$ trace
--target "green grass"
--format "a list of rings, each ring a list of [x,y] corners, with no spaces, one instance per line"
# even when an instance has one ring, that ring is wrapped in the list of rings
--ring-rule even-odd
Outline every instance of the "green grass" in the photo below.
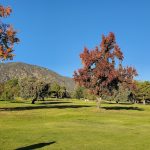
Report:
[[[95,103],[89,102],[84,102],[72,100],[64,100],[54,101],[46,101],[46,104],[42,104],[42,102],[38,102],[37,104],[33,105],[28,102],[24,103],[12,103],[4,101],[0,101],[0,150],[23,150],[34,149],[57,150],[146,150],[150,149],[150,106],[122,104],[102,104],[103,109],[99,110],[95,107]]]

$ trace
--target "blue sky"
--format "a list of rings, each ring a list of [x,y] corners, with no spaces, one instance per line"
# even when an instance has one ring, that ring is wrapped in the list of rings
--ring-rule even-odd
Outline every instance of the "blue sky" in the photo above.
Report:
[[[150,40],[150,0],[106,0],[108,1],[100,0],[1,0],[0,3],[6,6],[8,5],[12,7],[13,12],[9,18],[3,20],[3,22],[7,22],[13,24],[18,31],[18,36],[21,40],[20,44],[15,46],[15,52],[16,56],[13,61],[16,62],[23,62],[42,66],[52,70],[62,75],[72,77],[73,71],[81,67],[81,62],[79,56],[85,46],[91,49],[100,43],[102,34],[107,35],[110,31],[115,33],[117,42],[124,54],[124,65],[134,66],[139,73],[138,80],[150,80],[150,50],[149,46]]]

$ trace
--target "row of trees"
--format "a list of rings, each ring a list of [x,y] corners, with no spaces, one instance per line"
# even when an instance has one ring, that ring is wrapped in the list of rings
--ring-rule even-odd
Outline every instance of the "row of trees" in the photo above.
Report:
[[[122,85],[119,85],[119,89],[114,91],[112,95],[110,96],[105,97],[103,98],[111,101],[121,102],[125,102],[129,101],[127,102],[137,103],[141,103],[145,104],[150,102],[150,82],[148,81],[135,81],[135,87],[137,87],[133,89],[123,88]]]
[[[117,87],[120,87],[116,90],[113,90],[113,94],[111,95],[105,95],[107,94],[101,95],[101,96],[103,100],[111,101],[115,101],[116,103],[121,102],[126,102],[137,103],[141,103],[145,104],[146,103],[150,103],[150,81],[136,81],[135,84],[136,88],[132,90],[128,89],[129,88],[124,88],[121,84]],[[88,89],[78,86],[74,92],[73,97],[79,99],[85,99],[92,100],[96,100],[96,95],[92,94]]]
[[[35,78],[25,78],[19,81],[17,79],[13,79],[6,82],[0,84],[0,99],[3,100],[13,100],[17,97],[20,97],[24,99],[31,99],[33,104],[37,100],[44,100],[45,97],[65,98],[70,98],[68,97],[79,99],[81,99],[96,100],[97,96],[91,93],[90,90],[83,87],[78,86],[72,93],[69,93],[64,86],[60,86],[57,82],[51,83],[46,83],[42,81],[40,81]],[[119,88],[118,90],[114,90],[112,95],[102,95],[102,99],[110,101],[116,101],[116,103],[121,102],[144,103],[142,104],[149,103],[150,101],[150,82],[148,81],[143,82],[141,81],[136,81],[136,89],[132,90],[127,89],[129,88],[124,89],[120,83]]]
[[[62,98],[69,97],[69,94],[64,86],[61,86],[57,83],[56,82],[52,83],[47,83],[39,80],[35,78],[25,78],[21,80],[13,79],[8,81],[0,84],[0,98],[3,100],[12,100],[16,98],[16,97],[20,97],[24,99],[32,99],[32,103],[34,104],[38,99],[40,100],[44,100],[45,97],[51,97]]]

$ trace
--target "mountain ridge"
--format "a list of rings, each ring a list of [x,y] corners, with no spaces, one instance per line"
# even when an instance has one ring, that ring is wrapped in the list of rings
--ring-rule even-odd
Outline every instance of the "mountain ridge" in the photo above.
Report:
[[[28,77],[34,77],[42,81],[48,82],[52,83],[55,82],[61,85],[62,86],[64,86],[70,91],[74,90],[75,84],[72,78],[66,77],[59,74],[47,68],[36,65],[34,65],[22,62],[10,62],[6,63],[1,63],[0,66],[0,77],[1,75],[0,81],[1,83],[11,79],[17,78],[18,79],[22,79]]]

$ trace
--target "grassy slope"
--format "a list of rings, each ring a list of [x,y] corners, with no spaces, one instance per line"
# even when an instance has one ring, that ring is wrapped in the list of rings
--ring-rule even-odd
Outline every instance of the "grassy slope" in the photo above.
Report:
[[[18,103],[0,102],[0,149],[5,150],[11,150],[16,149],[20,150],[27,149],[31,149],[38,148],[36,149],[69,150],[135,150],[146,150],[150,149],[150,106],[136,105],[109,104],[105,104],[101,105],[106,109],[97,110],[93,103],[89,102],[71,101],[62,101],[59,103],[51,101],[49,104],[37,104],[33,105],[26,103]],[[89,106],[91,107],[84,107]]]

